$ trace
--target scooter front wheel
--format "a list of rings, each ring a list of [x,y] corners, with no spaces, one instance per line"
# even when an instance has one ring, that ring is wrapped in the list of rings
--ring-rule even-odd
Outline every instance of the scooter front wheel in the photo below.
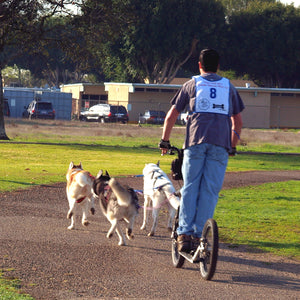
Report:
[[[210,280],[213,276],[215,272],[217,263],[218,255],[219,242],[218,231],[218,227],[216,221],[212,219],[208,219],[204,226],[202,233],[202,237],[200,243],[201,248],[202,248],[200,256],[200,270],[202,278],[206,280]]]

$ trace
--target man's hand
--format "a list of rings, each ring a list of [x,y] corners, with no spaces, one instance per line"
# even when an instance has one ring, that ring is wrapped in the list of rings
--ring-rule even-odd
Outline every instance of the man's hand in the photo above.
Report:
[[[237,152],[236,147],[232,147],[228,152],[229,156],[233,156],[237,155]]]
[[[166,140],[161,139],[159,144],[158,145],[158,146],[161,150],[162,151],[162,155],[166,154],[170,148],[171,146],[169,141],[164,141]]]

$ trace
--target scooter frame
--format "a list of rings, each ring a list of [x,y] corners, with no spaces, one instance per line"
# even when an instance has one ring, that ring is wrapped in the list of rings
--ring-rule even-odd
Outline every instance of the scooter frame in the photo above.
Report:
[[[218,258],[219,240],[218,231],[218,227],[216,221],[212,218],[207,220],[205,224],[202,232],[202,236],[199,241],[199,246],[188,253],[184,252],[179,252],[177,248],[177,231],[179,219],[179,213],[180,207],[179,207],[175,216],[173,225],[171,238],[172,240],[172,260],[173,266],[177,268],[181,268],[186,260],[192,263],[199,263],[200,270],[201,276],[204,280],[211,280],[215,273]],[[179,149],[173,146],[170,149],[169,154],[174,154],[173,150],[175,150],[179,157]]]

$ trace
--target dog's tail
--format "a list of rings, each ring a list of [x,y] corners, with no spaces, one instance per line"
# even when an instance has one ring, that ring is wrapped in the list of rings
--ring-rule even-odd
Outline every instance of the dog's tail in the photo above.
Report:
[[[98,198],[100,198],[99,201],[100,207],[102,211],[105,216],[107,215],[107,201],[106,201],[104,196],[102,195]]]
[[[119,184],[117,180],[115,178],[111,178],[108,183],[115,195],[116,195],[118,203],[121,206],[129,206],[132,202],[132,196],[130,192]]]

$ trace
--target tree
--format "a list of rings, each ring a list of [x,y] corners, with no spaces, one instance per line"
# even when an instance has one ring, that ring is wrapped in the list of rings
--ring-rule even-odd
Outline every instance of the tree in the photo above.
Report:
[[[150,83],[168,83],[174,78],[180,67],[184,65],[192,56],[199,53],[199,49],[209,45],[221,44],[225,22],[224,13],[222,5],[214,0],[198,0],[194,1],[184,0],[147,0],[143,1],[135,0],[103,1],[99,2],[93,1],[86,1],[82,9],[82,17],[85,23],[86,36],[90,40],[86,43],[91,51],[96,54],[103,67],[103,71],[110,80],[127,80],[142,82],[146,80]]]
[[[69,13],[64,10],[64,4],[70,3],[70,1],[56,0],[6,0],[1,2],[0,7],[0,91],[0,139],[10,139],[6,136],[3,112],[3,90],[2,71],[8,63],[23,52],[26,51],[30,52],[33,49],[41,51],[43,46],[43,36],[45,35],[44,26],[47,19],[57,13]]]
[[[229,19],[229,43],[227,47],[227,66],[235,70],[238,75],[249,74],[250,78],[256,82],[260,86],[284,88],[299,88],[300,84],[300,10],[290,5],[286,6],[279,3],[268,3],[254,2],[245,10],[233,14]]]
[[[22,55],[10,61],[10,66],[15,64],[22,68],[30,70],[33,75],[36,78],[45,82],[50,86],[55,86],[57,87],[62,83],[70,82],[73,78],[76,68],[76,64],[72,60],[72,56],[67,53],[65,46],[69,43],[71,38],[70,35],[71,29],[68,22],[69,18],[61,15],[61,16],[55,16],[50,18],[45,22],[44,29],[45,34],[41,42],[42,46],[37,49],[37,52],[33,49],[30,53],[26,52],[22,53]]]

